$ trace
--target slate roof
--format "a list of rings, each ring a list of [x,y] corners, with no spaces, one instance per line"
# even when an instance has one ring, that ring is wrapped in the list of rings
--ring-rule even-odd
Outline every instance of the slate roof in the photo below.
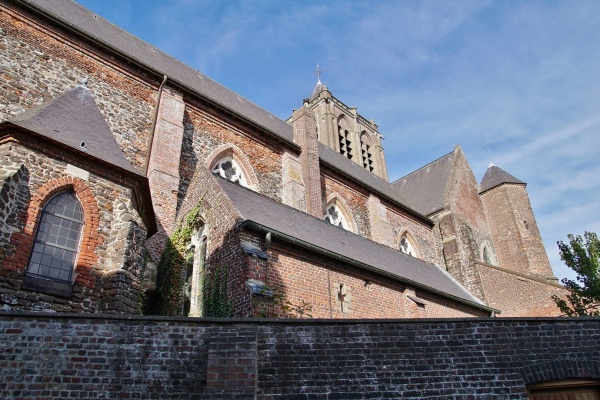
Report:
[[[29,0],[25,3],[31,6],[39,12],[65,22],[66,27],[80,31],[106,47],[125,54],[140,65],[145,66],[161,74],[166,74],[172,80],[190,89],[211,102],[235,113],[278,136],[285,141],[293,143],[293,135],[291,126],[270,113],[183,63],[98,16],[71,0]]]
[[[526,185],[526,183],[518,179],[502,169],[492,164],[488,168],[479,186],[480,186],[479,193],[482,193],[504,183],[522,184]]]
[[[71,0],[28,0],[24,2],[12,0],[22,6],[29,6],[38,13],[60,21],[68,28],[87,36],[107,48],[125,55],[138,64],[161,74],[166,74],[170,80],[196,93],[207,100],[236,114],[248,121],[264,128],[284,141],[294,145],[292,126],[232,91],[172,57],[93,13]],[[391,187],[390,183],[369,172],[319,143],[319,153],[322,161],[401,206],[410,212],[428,221],[428,219],[417,212],[405,198]],[[319,92],[323,85],[316,84],[315,92]]]
[[[234,205],[238,209],[247,225],[260,226],[274,232],[273,240],[285,236],[293,238],[296,243],[301,242],[326,252],[332,257],[343,256],[378,273],[395,277],[399,280],[430,291],[436,292],[447,297],[451,297],[482,309],[491,310],[454,280],[451,276],[440,268],[417,258],[402,253],[325,222],[298,210],[275,201],[267,197],[220,178],[216,178]]]
[[[59,96],[5,122],[19,126],[62,144],[140,176],[144,176],[127,160],[100,111],[89,90],[83,86],[79,86]],[[85,148],[81,147],[81,142],[85,142]]]
[[[415,210],[425,215],[430,215],[440,210],[444,207],[444,198],[447,188],[448,179],[451,173],[454,159],[454,152],[450,153],[399,179],[392,183],[393,188],[402,194],[408,201]]]
[[[387,181],[381,178],[344,156],[326,146],[318,142],[318,150],[321,161],[355,180],[376,192],[386,197],[399,205],[403,206],[406,210],[419,217],[430,222],[432,222],[426,218],[424,214],[419,212],[410,201]]]

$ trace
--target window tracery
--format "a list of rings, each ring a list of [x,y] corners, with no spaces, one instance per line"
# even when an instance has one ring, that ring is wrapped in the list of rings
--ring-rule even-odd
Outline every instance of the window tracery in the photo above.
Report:
[[[212,173],[220,176],[230,181],[238,184],[242,186],[247,187],[247,183],[241,168],[233,157],[227,156],[217,161],[212,169]]]
[[[325,214],[323,220],[333,225],[341,227],[348,230],[348,226],[342,213],[339,209],[336,204],[332,204],[328,206]]]

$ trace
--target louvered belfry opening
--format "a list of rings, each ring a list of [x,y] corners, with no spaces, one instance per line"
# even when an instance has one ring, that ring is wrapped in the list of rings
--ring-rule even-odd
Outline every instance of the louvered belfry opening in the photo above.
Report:
[[[342,126],[338,126],[340,153],[341,154],[350,159],[354,158],[353,157],[351,143],[349,130],[344,130]]]

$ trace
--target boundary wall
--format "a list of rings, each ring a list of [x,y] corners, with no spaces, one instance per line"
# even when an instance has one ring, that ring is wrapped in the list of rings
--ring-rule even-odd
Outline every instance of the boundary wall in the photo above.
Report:
[[[527,399],[527,385],[553,380],[576,379],[600,379],[600,318],[497,318],[386,320],[322,320],[214,319],[0,312],[0,398],[11,399],[81,398],[198,399]]]

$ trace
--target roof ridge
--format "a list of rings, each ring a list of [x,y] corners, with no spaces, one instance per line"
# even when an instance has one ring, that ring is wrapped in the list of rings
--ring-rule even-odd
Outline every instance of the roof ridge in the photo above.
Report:
[[[392,185],[395,183],[412,175],[442,159],[454,153],[454,149],[452,151],[438,158],[419,168],[418,169],[411,172],[406,175],[399,178],[391,183]]]
[[[151,43],[120,27],[97,13],[78,3],[74,0],[70,0],[75,5],[88,11],[96,17],[101,19],[120,31],[144,44],[151,46],[153,50],[158,52],[168,57],[174,61],[195,72],[202,76],[201,79],[205,78],[222,87],[228,90],[228,88],[207,75],[185,63],[174,56],[164,51],[159,47]],[[284,120],[274,115],[270,112],[238,93],[231,90],[231,92],[242,98],[255,106],[264,110],[274,117],[279,119],[283,122],[285,122]],[[101,40],[100,38],[95,38]]]

